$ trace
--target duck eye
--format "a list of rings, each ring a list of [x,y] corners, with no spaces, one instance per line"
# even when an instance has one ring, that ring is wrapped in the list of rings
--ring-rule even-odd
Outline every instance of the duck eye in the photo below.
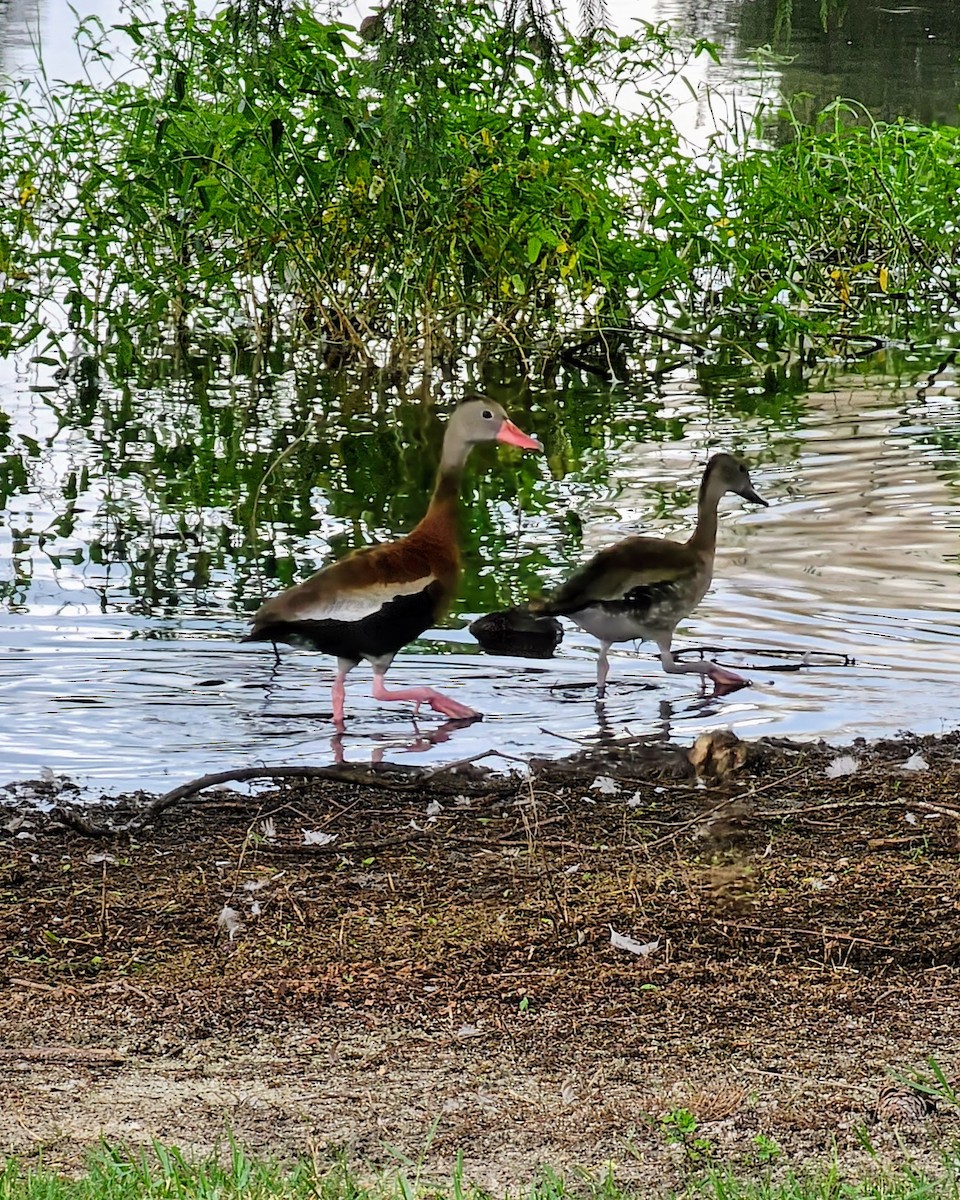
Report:
[[[492,411],[488,409],[484,409],[481,416],[485,419],[492,419],[493,415]]]

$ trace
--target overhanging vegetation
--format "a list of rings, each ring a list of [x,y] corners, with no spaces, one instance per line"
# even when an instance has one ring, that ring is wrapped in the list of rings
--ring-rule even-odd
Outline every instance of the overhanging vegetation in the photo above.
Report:
[[[161,24],[135,18],[109,32],[84,22],[78,34],[97,70],[113,69],[113,82],[62,86],[36,80],[0,95],[0,161],[4,163],[0,232],[0,353],[38,344],[41,357],[92,354],[121,376],[161,344],[187,347],[201,338],[264,347],[281,338],[319,344],[326,363],[383,366],[400,376],[509,348],[527,366],[542,368],[565,347],[595,336],[603,352],[638,332],[754,357],[789,346],[816,350],[918,335],[942,326],[958,295],[954,201],[960,187],[957,130],[876,124],[839,103],[811,129],[780,113],[780,126],[758,122],[755,139],[733,146],[728,131],[705,156],[684,147],[662,98],[662,84],[694,54],[714,51],[645,26],[638,37],[564,36],[550,48],[535,28],[505,26],[486,3],[440,8],[426,31],[402,23],[418,6],[397,1],[383,16],[376,46],[342,23],[320,20],[306,4],[289,8],[268,35],[249,32],[229,4],[211,19],[174,4]],[[431,54],[404,52],[414,36],[428,41]],[[133,69],[121,69],[117,41],[128,49]]]

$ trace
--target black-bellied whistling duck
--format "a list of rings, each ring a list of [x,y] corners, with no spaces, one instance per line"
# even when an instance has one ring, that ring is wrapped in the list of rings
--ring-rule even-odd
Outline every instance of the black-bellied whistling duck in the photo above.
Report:
[[[733,492],[756,504],[768,505],[754,490],[746,466],[729,454],[716,454],[705,467],[699,493],[697,522],[694,532],[686,542],[637,536],[629,537],[598,553],[547,599],[531,602],[532,611],[548,615],[565,615],[601,642],[597,674],[598,699],[603,697],[609,665],[608,654],[612,643],[631,640],[655,640],[664,670],[670,673],[696,673],[713,680],[717,693],[735,690],[749,681],[711,661],[677,662],[670,649],[675,626],[696,607],[708,590],[712,579],[717,534],[719,501],[726,492]]]
[[[483,442],[498,441],[525,449],[542,450],[541,444],[511,423],[501,405],[483,396],[465,399],[454,411],[446,427],[436,485],[426,514],[410,534],[392,543],[359,549],[265,602],[252,618],[254,628],[245,640],[281,642],[304,646],[338,657],[338,672],[332,688],[333,718],[339,728],[344,721],[345,676],[364,659],[371,663],[374,675],[373,696],[380,700],[410,700],[416,713],[423,702],[451,719],[468,719],[479,715],[464,705],[427,687],[410,687],[388,692],[383,679],[398,650],[435,624],[455,593],[459,576],[457,514],[461,477],[472,447]]]

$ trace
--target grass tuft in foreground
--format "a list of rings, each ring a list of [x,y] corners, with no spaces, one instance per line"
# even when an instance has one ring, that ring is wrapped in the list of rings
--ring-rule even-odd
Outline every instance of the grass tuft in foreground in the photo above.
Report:
[[[179,1150],[154,1143],[151,1153],[132,1155],[107,1147],[92,1157],[84,1174],[69,1178],[43,1167],[26,1167],[9,1158],[0,1167],[0,1200],[139,1200],[151,1197],[177,1197],[183,1200],[229,1200],[241,1196],[250,1200],[427,1200],[489,1200],[490,1194],[466,1182],[460,1163],[446,1185],[423,1182],[417,1164],[411,1164],[412,1176],[400,1171],[364,1183],[345,1164],[321,1169],[306,1159],[290,1166],[252,1158],[233,1142],[226,1157],[190,1161]],[[932,1174],[905,1164],[894,1170],[879,1170],[869,1178],[852,1179],[834,1166],[808,1175],[796,1175],[787,1169],[760,1180],[708,1169],[678,1188],[666,1185],[652,1193],[647,1186],[617,1184],[612,1169],[602,1178],[578,1173],[570,1182],[547,1170],[537,1183],[507,1193],[530,1200],[634,1200],[644,1196],[664,1200],[957,1200],[960,1146],[942,1154],[942,1170]]]

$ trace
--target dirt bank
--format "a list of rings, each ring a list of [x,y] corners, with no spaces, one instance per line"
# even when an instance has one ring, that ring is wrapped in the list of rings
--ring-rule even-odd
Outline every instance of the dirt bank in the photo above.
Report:
[[[722,776],[697,779],[684,748],[626,744],[505,779],[472,767],[426,779],[391,769],[354,778],[295,781],[255,796],[221,789],[181,801],[138,832],[97,840],[18,804],[15,788],[0,815],[0,1149],[71,1166],[100,1135],[137,1146],[155,1136],[198,1152],[215,1144],[226,1123],[249,1146],[276,1154],[341,1152],[373,1166],[425,1152],[427,1168],[444,1173],[462,1148],[469,1176],[493,1187],[521,1182],[543,1164],[597,1167],[612,1158],[621,1177],[664,1183],[705,1157],[753,1164],[781,1152],[801,1162],[826,1159],[834,1146],[851,1167],[869,1161],[857,1129],[865,1124],[884,1155],[926,1151],[929,1136],[960,1131],[951,1106],[898,1131],[873,1121],[877,1092],[890,1071],[907,1075],[933,1055],[949,1076],[960,1070],[960,803],[960,741],[953,736],[853,747],[857,771],[828,778],[835,749],[760,743],[711,757]],[[680,1108],[695,1114],[698,1145],[675,1129]],[[918,753],[927,769],[900,769]],[[611,929],[638,945],[614,946]]]

